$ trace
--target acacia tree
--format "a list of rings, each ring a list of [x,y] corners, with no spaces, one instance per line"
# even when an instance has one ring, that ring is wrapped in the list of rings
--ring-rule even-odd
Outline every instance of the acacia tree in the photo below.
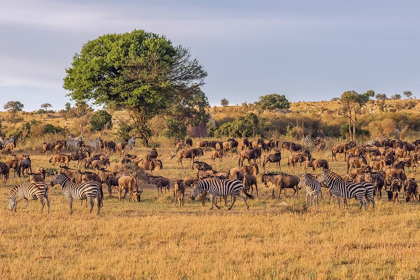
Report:
[[[53,106],[49,103],[44,103],[41,105],[41,109],[42,107],[46,112],[47,110],[47,109],[52,107]]]
[[[69,112],[68,111],[69,116],[75,120],[75,122],[79,124],[80,130],[80,136],[83,137],[83,130],[89,123],[90,116],[92,115],[93,109],[84,101],[77,101],[74,108],[71,108]]]
[[[229,105],[229,103],[228,99],[225,98],[221,99],[221,103],[220,101],[221,106],[225,107]]]
[[[412,96],[412,92],[410,91],[404,91],[403,93],[406,98],[408,99]]]
[[[174,47],[171,42],[163,36],[147,32],[143,30],[135,30],[129,33],[105,35],[86,43],[79,54],[75,55],[71,67],[66,70],[67,74],[64,80],[64,88],[70,91],[69,95],[76,100],[89,100],[98,105],[105,105],[110,108],[130,110],[130,116],[136,124],[137,134],[146,140],[150,135],[150,130],[147,126],[148,120],[175,105],[179,95],[193,93],[192,87],[201,87],[207,74],[196,59],[192,59],[189,50],[181,46]]]
[[[360,112],[360,110],[363,106],[369,99],[370,96],[373,96],[374,93],[369,93],[359,94],[355,91],[347,91],[342,94],[341,98],[342,108],[345,115],[348,119],[349,123],[348,122],[349,135],[352,140],[355,141],[356,137],[357,116]]]
[[[4,105],[4,109],[11,113],[11,122],[14,122],[17,112],[21,112],[24,107],[24,105],[19,101],[9,101]]]
[[[284,95],[280,95],[275,93],[266,95],[258,97],[261,99],[257,102],[257,106],[264,110],[268,109],[269,110],[282,109],[286,109],[290,107],[290,103],[286,98]]]
[[[98,131],[100,132],[102,138],[102,133],[104,129],[110,129],[112,126],[112,115],[107,112],[104,110],[98,110],[91,116],[90,123],[90,128],[91,132]]]

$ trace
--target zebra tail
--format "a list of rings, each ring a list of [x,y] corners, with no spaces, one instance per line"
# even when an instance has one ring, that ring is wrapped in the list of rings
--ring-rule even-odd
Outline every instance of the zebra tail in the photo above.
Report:
[[[248,193],[243,189],[244,194],[250,199],[254,199],[254,196]]]

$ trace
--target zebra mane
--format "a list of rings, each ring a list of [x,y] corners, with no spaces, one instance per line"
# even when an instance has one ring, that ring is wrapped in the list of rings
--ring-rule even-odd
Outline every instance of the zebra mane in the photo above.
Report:
[[[344,181],[342,177],[335,173],[330,170],[324,170],[322,171],[328,174],[328,176],[329,176],[334,179]]]

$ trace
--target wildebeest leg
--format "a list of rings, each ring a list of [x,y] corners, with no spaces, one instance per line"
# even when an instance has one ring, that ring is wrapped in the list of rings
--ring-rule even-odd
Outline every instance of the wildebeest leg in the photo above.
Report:
[[[275,199],[275,191],[273,187],[272,192],[272,198]]]

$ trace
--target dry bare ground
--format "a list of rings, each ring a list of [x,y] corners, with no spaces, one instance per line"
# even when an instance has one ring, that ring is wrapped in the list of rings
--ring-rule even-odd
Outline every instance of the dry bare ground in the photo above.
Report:
[[[11,186],[28,178],[14,179],[12,174],[12,181],[0,188],[0,274],[3,279],[84,279],[88,278],[135,279],[187,279],[302,278],[325,279],[407,278],[416,279],[420,274],[420,207],[420,203],[392,203],[385,200],[379,201],[375,210],[359,211],[356,201],[352,200],[346,210],[339,210],[335,201],[330,201],[325,188],[318,212],[307,206],[304,200],[304,190],[300,190],[299,197],[271,199],[271,190],[265,188],[258,177],[261,196],[250,202],[250,210],[246,211],[244,203],[238,199],[231,212],[221,203],[222,210],[209,211],[210,204],[203,208],[200,202],[186,198],[185,207],[180,208],[175,205],[172,193],[158,196],[155,188],[146,188],[140,203],[125,201],[118,202],[116,198],[106,199],[100,215],[88,214],[88,208],[75,201],[74,214],[70,216],[67,201],[58,185],[50,189],[51,215],[38,213],[41,206],[38,201],[29,201],[30,212],[26,214],[24,202],[19,202],[17,213],[8,211],[6,198]],[[175,148],[158,149],[165,169],[154,171],[154,175],[166,176],[172,180],[195,175],[185,160],[184,168],[177,165],[176,159],[169,159]],[[226,172],[237,164],[238,155],[232,154],[221,162],[210,160],[210,152],[206,152],[202,160],[212,164],[215,170]],[[47,156],[38,154],[32,156],[34,168],[41,166],[50,167]],[[304,169],[288,170],[286,163],[287,152],[283,152],[282,170],[295,174],[304,174]],[[341,174],[345,174],[345,163],[331,163],[331,169]],[[313,155],[317,158],[328,158],[329,152]],[[136,149],[135,154],[144,156],[146,149]],[[112,156],[111,160],[113,167],[118,161],[118,156]],[[269,170],[276,170],[275,165],[269,166]]]

